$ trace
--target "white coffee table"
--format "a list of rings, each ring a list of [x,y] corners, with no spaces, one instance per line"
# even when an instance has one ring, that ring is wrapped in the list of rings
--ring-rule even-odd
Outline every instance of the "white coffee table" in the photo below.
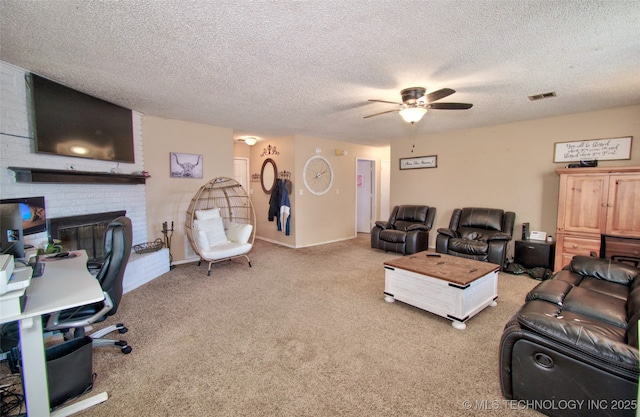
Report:
[[[488,306],[496,306],[499,265],[425,251],[384,262],[385,274],[385,301],[390,302],[397,300],[452,320],[452,327],[462,330],[466,328],[466,321]]]

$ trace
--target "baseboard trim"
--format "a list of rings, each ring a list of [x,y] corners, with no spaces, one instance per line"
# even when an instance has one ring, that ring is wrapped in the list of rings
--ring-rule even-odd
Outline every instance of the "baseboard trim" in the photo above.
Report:
[[[328,241],[319,242],[311,244],[296,246],[288,244],[275,240],[263,237],[257,236],[256,235],[256,239],[260,239],[260,240],[286,247],[294,249],[309,247],[318,246],[353,239],[357,237],[357,235],[353,235],[355,236],[346,237]]]

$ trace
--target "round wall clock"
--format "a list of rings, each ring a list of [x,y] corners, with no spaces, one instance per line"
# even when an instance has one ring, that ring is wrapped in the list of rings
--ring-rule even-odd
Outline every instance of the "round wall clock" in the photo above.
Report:
[[[313,155],[306,162],[303,169],[303,177],[306,188],[314,195],[323,195],[331,188],[333,180],[333,173],[331,165],[327,159],[319,155]]]

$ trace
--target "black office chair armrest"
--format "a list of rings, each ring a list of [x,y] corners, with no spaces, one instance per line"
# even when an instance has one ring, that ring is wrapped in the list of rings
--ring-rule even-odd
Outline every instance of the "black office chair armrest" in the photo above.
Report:
[[[451,229],[447,228],[438,228],[437,231],[440,235],[441,234],[454,238],[458,238],[461,235],[457,232]]]
[[[383,229],[393,229],[393,226],[387,221],[377,221],[376,220],[375,225]]]
[[[62,312],[56,312],[51,315],[48,320],[45,327],[45,331],[59,330],[85,327],[98,321],[98,319],[104,316],[114,308],[114,304],[111,298],[107,292],[103,292],[105,299],[104,299],[102,308],[90,317],[75,320],[71,319],[66,321],[61,319]],[[77,308],[81,310],[82,306]]]

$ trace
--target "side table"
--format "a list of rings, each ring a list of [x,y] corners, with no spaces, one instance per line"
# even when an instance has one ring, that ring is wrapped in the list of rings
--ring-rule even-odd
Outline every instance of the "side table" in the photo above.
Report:
[[[527,268],[541,267],[552,270],[554,269],[556,241],[550,242],[539,240],[530,240],[516,240],[515,245],[514,262],[519,264]]]

